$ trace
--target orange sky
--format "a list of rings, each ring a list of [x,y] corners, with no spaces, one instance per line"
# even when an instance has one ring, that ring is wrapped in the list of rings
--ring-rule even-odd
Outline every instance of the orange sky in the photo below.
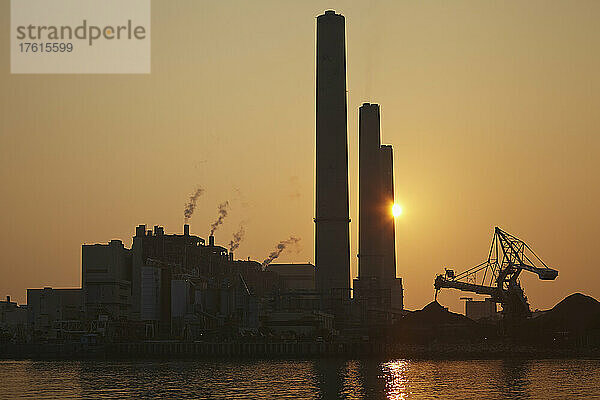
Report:
[[[152,73],[148,75],[9,75],[9,1],[0,2],[0,175],[2,186],[0,225],[0,291],[23,303],[27,287],[80,285],[80,244],[122,239],[129,247],[136,224],[163,225],[168,233],[182,232],[184,202],[198,184],[206,190],[191,221],[191,232],[206,237],[220,201],[231,201],[231,213],[216,233],[217,243],[227,243],[243,221],[248,235],[235,255],[262,260],[278,241],[292,234],[302,238],[300,251],[282,255],[280,261],[313,261],[315,90],[315,16],[330,8],[346,15],[347,33],[352,269],[356,275],[357,227],[357,134],[358,106],[365,101],[381,103],[383,143],[394,145],[396,198],[405,211],[397,221],[398,275],[404,278],[405,305],[412,310],[433,300],[433,277],[447,265],[461,271],[485,259],[495,224],[527,241],[546,263],[560,271],[556,282],[541,282],[525,276],[522,282],[533,309],[550,307],[575,290],[600,298],[596,234],[600,217],[600,111],[600,31],[597,25],[600,1],[419,2],[397,1],[292,1],[220,2],[182,0],[152,2]],[[462,310],[459,292],[442,292],[438,300],[456,310]]]

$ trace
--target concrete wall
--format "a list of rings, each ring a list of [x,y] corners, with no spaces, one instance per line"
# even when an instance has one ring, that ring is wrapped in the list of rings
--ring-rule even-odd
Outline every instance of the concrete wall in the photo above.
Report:
[[[315,266],[311,264],[270,264],[267,268],[267,270],[277,273],[281,278],[283,287],[286,289],[292,289],[315,290]]]

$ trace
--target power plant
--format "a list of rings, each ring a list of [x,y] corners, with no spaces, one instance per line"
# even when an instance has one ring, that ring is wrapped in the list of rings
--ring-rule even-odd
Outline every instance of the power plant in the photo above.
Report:
[[[244,346],[248,344],[294,344],[295,348],[321,355],[323,342],[328,342],[333,352],[343,349],[349,353],[364,343],[422,343],[484,341],[495,334],[496,302],[502,305],[504,318],[513,332],[531,316],[529,304],[519,281],[520,272],[529,271],[543,280],[554,280],[559,272],[546,266],[522,240],[496,227],[488,260],[457,275],[450,269],[435,278],[436,300],[421,310],[413,312],[404,310],[403,280],[397,274],[395,224],[392,208],[395,200],[393,147],[382,143],[380,104],[365,102],[358,109],[359,167],[358,205],[358,275],[351,283],[350,264],[350,212],[345,17],[330,10],[316,18],[316,77],[315,266],[309,263],[273,264],[286,247],[296,245],[301,239],[293,235],[279,242],[263,262],[234,259],[234,253],[247,233],[244,224],[235,232],[228,248],[216,244],[214,233],[229,214],[229,201],[224,201],[218,207],[218,218],[210,227],[209,241],[190,233],[190,220],[205,189],[196,188],[185,205],[183,234],[166,234],[162,225],[147,230],[144,224],[136,226],[130,249],[119,240],[82,246],[82,287],[67,289],[28,289],[28,308],[19,310],[9,297],[0,309],[24,327],[28,323],[30,340],[47,343],[80,339],[122,343],[147,341],[211,343],[193,348],[198,353],[209,347],[212,355],[247,355],[250,348],[281,354],[282,346]],[[487,320],[484,325],[449,312],[437,303],[437,290],[451,288],[489,296],[485,302],[467,301],[472,314]],[[548,342],[556,332],[546,332],[539,328]],[[187,350],[175,346],[182,354]]]

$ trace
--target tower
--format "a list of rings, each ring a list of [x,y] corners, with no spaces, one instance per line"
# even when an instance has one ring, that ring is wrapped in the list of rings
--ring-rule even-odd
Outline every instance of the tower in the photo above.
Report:
[[[396,264],[395,241],[395,225],[394,217],[391,211],[394,201],[393,155],[393,150],[391,145],[384,145],[380,147],[379,152],[381,175],[382,206],[384,210],[382,213],[381,229],[383,237],[381,242],[383,259],[382,278],[385,280],[391,280],[396,278]]]
[[[395,201],[394,196],[393,149],[391,145],[382,145],[380,148],[380,159],[382,194],[382,206],[384,211],[382,214],[382,244],[383,264],[382,275],[383,288],[389,292],[391,307],[395,309],[403,309],[403,293],[402,278],[396,278],[395,222],[394,217],[391,211]]]
[[[380,110],[378,104],[364,103],[359,109],[359,247],[359,277],[381,277],[383,273],[384,257],[381,237],[382,229],[382,203],[383,199],[380,142]]]
[[[345,17],[330,10],[317,17],[316,80],[316,183],[315,248],[316,280],[317,290],[324,296],[348,299],[350,288],[349,211],[347,124],[346,80]]]
[[[362,306],[363,317],[368,319],[370,310],[379,309],[403,309],[402,279],[396,277],[395,230],[392,208],[394,203],[393,152],[391,145],[381,145],[380,118],[380,108],[378,104],[364,103],[359,109],[359,272],[359,276],[354,281],[354,297]]]

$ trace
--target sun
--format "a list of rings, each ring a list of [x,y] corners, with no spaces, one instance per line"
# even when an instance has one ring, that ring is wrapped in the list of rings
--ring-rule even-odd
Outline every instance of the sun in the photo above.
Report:
[[[402,213],[402,207],[398,204],[394,204],[392,207],[392,213],[394,217],[399,217]]]

